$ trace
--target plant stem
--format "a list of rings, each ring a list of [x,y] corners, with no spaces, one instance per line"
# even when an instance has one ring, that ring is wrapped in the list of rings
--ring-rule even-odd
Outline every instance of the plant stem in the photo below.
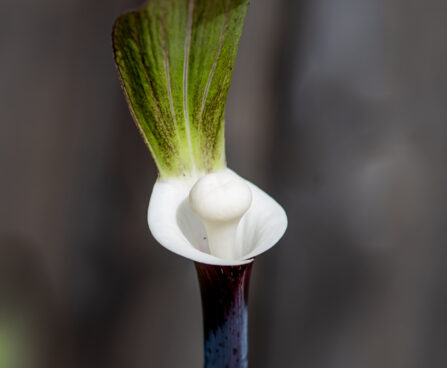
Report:
[[[201,291],[204,333],[204,342],[205,368],[246,368],[248,364],[248,312],[247,308],[249,285],[252,263],[239,266],[222,266],[202,264],[195,262]]]

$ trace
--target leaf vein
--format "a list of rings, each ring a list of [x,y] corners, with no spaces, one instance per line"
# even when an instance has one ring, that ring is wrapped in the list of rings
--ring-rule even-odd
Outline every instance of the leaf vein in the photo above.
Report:
[[[191,155],[193,170],[195,173],[196,169],[192,145],[190,123],[188,109],[188,77],[189,65],[190,49],[193,18],[194,6],[194,0],[189,0],[188,7],[188,14],[186,27],[185,48],[184,62],[183,73],[183,100],[184,106],[185,124],[189,147]]]
[[[204,92],[201,105],[200,112],[200,122],[202,121],[204,108],[209,90],[214,74],[218,61],[220,54],[222,50],[224,37],[229,18],[229,6],[231,0],[227,0],[227,5],[226,7],[224,23],[223,23],[219,39],[219,43],[218,48],[216,52],[215,58],[212,66]]]

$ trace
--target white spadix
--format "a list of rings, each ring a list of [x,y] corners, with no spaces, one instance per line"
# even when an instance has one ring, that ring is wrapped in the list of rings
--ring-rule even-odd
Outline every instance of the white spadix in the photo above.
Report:
[[[215,256],[224,259],[233,260],[237,258],[238,254],[236,247],[236,233],[237,227],[242,217],[250,207],[252,200],[252,193],[247,183],[241,178],[229,170],[225,170],[206,175],[199,179],[192,188],[189,195],[189,200],[191,208],[194,212],[203,222],[206,229],[210,253]]]

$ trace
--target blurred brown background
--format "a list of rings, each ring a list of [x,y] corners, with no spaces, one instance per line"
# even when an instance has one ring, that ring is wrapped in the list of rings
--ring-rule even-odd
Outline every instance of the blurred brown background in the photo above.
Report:
[[[289,230],[277,247],[256,260],[250,294],[250,367],[347,368],[410,368],[447,366],[447,276],[446,259],[447,55],[447,2],[443,0],[345,0],[335,1],[252,0],[244,29],[227,107],[227,153],[229,166],[271,193],[288,210]],[[132,122],[114,68],[110,36],[113,20],[122,12],[140,4],[139,0],[0,0],[0,368],[80,367],[85,368],[201,367],[202,349],[200,300],[193,263],[167,252],[152,239],[146,224],[147,204],[156,175],[152,160]]]

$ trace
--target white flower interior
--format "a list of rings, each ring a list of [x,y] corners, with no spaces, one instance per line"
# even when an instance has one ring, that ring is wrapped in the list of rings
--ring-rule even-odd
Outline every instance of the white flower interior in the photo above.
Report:
[[[251,262],[252,258],[264,252],[276,244],[285,232],[287,225],[287,216],[281,206],[264,192],[229,169],[224,169],[218,173],[199,178],[180,178],[160,179],[155,183],[149,204],[148,215],[149,227],[155,239],[162,245],[173,252],[197,262],[220,265],[238,265]],[[189,198],[191,192],[191,204],[196,213],[192,210]],[[216,220],[220,228],[216,230]],[[199,212],[201,219],[195,214]]]
[[[229,170],[224,170],[214,173],[208,174],[200,178],[194,185],[189,194],[189,203],[194,213],[198,215],[203,222],[205,226],[209,248],[211,254],[220,258],[231,260],[237,259],[236,232],[239,223],[242,217],[247,211],[251,205],[252,199],[251,191],[247,183],[241,178]]]

